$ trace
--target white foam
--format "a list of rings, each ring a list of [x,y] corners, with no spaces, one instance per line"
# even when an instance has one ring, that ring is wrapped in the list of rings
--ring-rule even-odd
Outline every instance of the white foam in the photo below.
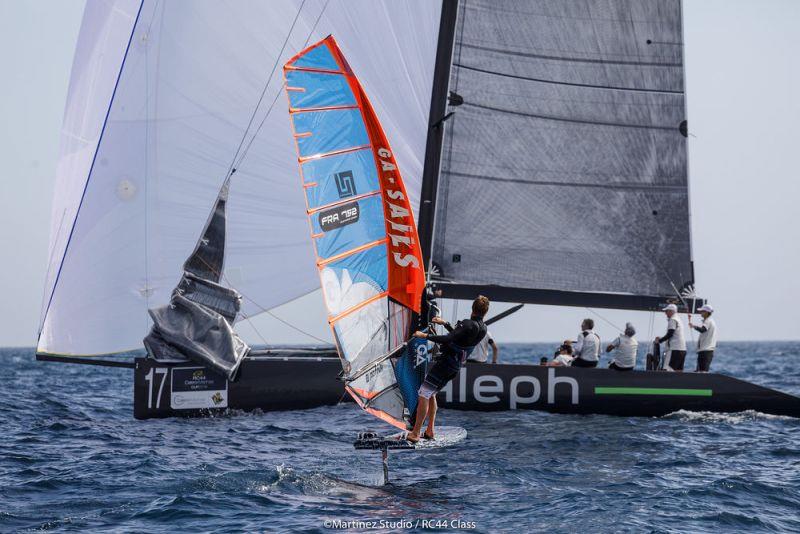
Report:
[[[673,418],[685,421],[697,422],[737,424],[745,422],[768,420],[774,420],[797,421],[793,417],[762,413],[754,410],[748,410],[740,412],[730,413],[723,413],[703,411],[699,412],[680,410],[664,416],[666,418]]]

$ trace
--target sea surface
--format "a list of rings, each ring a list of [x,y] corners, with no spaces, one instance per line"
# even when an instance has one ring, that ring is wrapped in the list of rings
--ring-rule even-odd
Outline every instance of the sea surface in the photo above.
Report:
[[[800,532],[800,420],[748,412],[730,415],[679,412],[662,418],[625,418],[557,415],[528,411],[485,413],[441,410],[439,423],[466,427],[470,435],[455,447],[391,454],[391,483],[383,486],[379,452],[355,452],[351,444],[358,430],[383,427],[350,403],[306,411],[230,414],[211,418],[135,421],[132,415],[132,371],[123,369],[35,362],[32,349],[0,349],[0,532],[49,530],[123,532],[240,532],[335,531],[325,526],[337,521],[371,521],[390,530],[427,525],[431,531],[460,526],[475,532]],[[800,342],[722,343],[714,360],[714,370],[800,395]],[[552,345],[506,345],[500,356],[506,361],[538,361],[538,356],[552,352]]]

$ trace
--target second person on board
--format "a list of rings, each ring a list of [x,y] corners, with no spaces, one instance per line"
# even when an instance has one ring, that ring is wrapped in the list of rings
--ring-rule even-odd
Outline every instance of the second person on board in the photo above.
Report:
[[[663,308],[667,318],[667,332],[662,336],[655,338],[655,342],[660,344],[665,342],[665,347],[663,352],[665,355],[664,370],[682,372],[684,368],[684,363],[686,355],[686,346],[684,330],[682,322],[678,314],[678,307],[674,304],[670,304]]]
[[[593,330],[594,326],[594,322],[591,318],[587,318],[582,321],[581,328],[577,341],[573,347],[573,353],[575,357],[571,365],[574,367],[585,367],[592,368],[597,366],[599,361],[600,349],[601,342],[599,337]]]

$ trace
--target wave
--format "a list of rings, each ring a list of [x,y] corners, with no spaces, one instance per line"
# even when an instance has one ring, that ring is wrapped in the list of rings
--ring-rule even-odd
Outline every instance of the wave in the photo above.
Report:
[[[716,423],[737,424],[755,421],[775,421],[798,422],[798,419],[789,416],[785,416],[762,413],[754,410],[746,410],[741,412],[729,413],[723,413],[703,411],[694,411],[680,410],[662,417],[662,419],[674,419],[691,422]]]

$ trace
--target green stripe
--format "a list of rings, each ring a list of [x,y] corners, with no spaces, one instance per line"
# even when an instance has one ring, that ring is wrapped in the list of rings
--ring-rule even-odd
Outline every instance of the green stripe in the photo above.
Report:
[[[666,395],[689,396],[703,396],[708,397],[712,396],[712,389],[683,389],[661,388],[614,387],[595,387],[593,392],[597,395]]]

